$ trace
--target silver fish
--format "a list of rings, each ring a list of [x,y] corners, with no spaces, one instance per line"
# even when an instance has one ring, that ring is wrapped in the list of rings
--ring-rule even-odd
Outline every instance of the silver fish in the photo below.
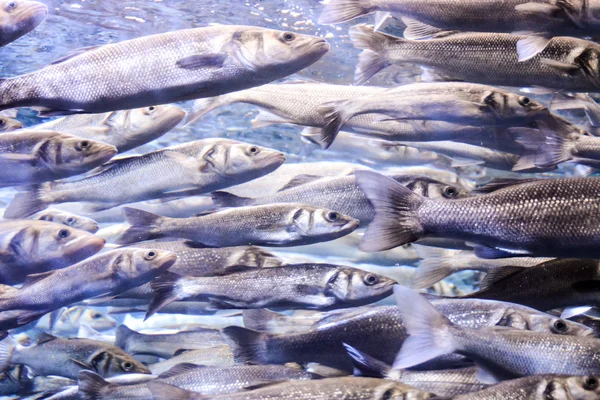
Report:
[[[38,274],[67,267],[97,253],[104,247],[105,241],[89,233],[60,224],[44,221],[14,220],[14,221],[0,221],[0,282],[6,284],[16,284],[23,283],[27,275]]]
[[[167,237],[174,237],[186,239],[211,247],[226,247],[250,244],[268,246],[290,246],[328,241],[347,235],[358,227],[360,221],[335,211],[303,204],[284,203],[226,209],[198,217],[186,218],[167,218],[131,208],[124,208],[126,219],[132,225],[116,242],[120,244],[128,244],[146,240]]]
[[[0,132],[8,132],[16,130],[23,128],[23,126],[21,122],[15,119],[8,117],[9,116],[0,115]]]
[[[4,46],[16,40],[26,34],[32,31],[44,21],[48,13],[48,8],[43,4],[37,1],[21,0],[2,0],[0,3],[0,47]]]
[[[143,108],[111,112],[100,114],[91,114],[71,115],[37,125],[31,128],[38,130],[51,130],[58,131],[79,137],[102,142],[115,146],[120,154],[157,139],[178,125],[186,115],[182,109],[174,105],[158,105]]]
[[[416,83],[400,86],[375,95],[327,103],[318,108],[326,123],[321,133],[320,140],[324,148],[329,147],[342,127],[352,118],[364,114],[385,114],[384,119],[432,120],[471,125],[507,125],[528,123],[547,116],[549,112],[545,106],[526,97],[489,86],[468,83],[452,82],[440,83]]]
[[[117,325],[117,321],[110,316],[92,307],[76,306],[71,307],[58,310],[58,314],[55,318],[54,322],[50,328],[52,334],[65,336],[78,334],[80,326],[85,325],[97,331],[104,331],[112,329]]]
[[[118,152],[114,146],[91,140],[78,138],[73,136],[53,131],[20,130],[0,135],[0,168],[11,171],[11,174],[3,174],[0,180],[0,187],[34,184],[42,182],[64,178],[83,173],[99,166],[113,157]]]
[[[24,216],[43,210],[50,204],[79,201],[95,203],[100,210],[131,202],[190,194],[201,194],[247,181],[276,170],[284,161],[286,157],[280,152],[241,142],[224,139],[205,139],[167,148],[138,156],[119,158],[100,167],[95,174],[78,180],[43,184],[28,192],[19,193],[5,211],[5,218]],[[119,186],[121,190],[112,190]],[[158,169],[161,173],[155,174]]]
[[[48,209],[30,216],[26,219],[54,222],[60,224],[69,226],[92,233],[96,233],[99,228],[98,223],[93,219],[78,215],[76,215],[66,211],[55,209]]]
[[[19,345],[10,336],[0,342],[0,364],[2,368],[20,364],[24,364],[38,375],[56,375],[76,379],[80,370],[91,370],[107,377],[128,373],[151,373],[145,366],[117,347],[105,343],[87,339],[69,339],[59,338],[42,332],[35,344],[27,347]]]
[[[178,364],[187,363],[196,365],[200,365],[221,367],[234,365],[233,354],[229,346],[218,346],[195,350],[184,351],[175,354],[172,358],[153,364],[147,365],[153,374],[160,375]]]
[[[390,296],[391,288],[396,282],[391,279],[355,268],[326,264],[298,264],[271,268],[249,268],[241,267],[239,272],[233,272],[227,275],[211,277],[184,277],[170,273],[161,275],[151,283],[154,294],[148,310],[147,317],[173,301],[186,299],[208,301],[215,308],[258,308],[271,307],[319,309],[323,310],[371,303]]]
[[[329,46],[325,40],[317,37],[250,26],[214,25],[207,27],[174,31],[76,51],[35,72],[0,81],[0,109],[29,106],[47,107],[51,110],[66,113],[97,113],[143,107],[217,95],[264,84],[291,74],[311,65],[328,52]],[[154,56],[148,57],[148,49],[152,49]]]

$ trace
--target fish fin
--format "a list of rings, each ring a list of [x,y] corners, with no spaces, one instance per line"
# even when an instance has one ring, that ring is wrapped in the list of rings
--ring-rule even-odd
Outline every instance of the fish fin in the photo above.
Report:
[[[352,358],[354,369],[354,376],[373,377],[386,379],[391,370],[391,366],[364,353],[358,350],[346,343],[342,343],[350,357]]]
[[[419,265],[412,278],[411,286],[415,289],[423,289],[428,288],[440,281],[453,274],[452,266],[450,261],[444,258],[438,257],[440,258],[428,258],[420,261]]]
[[[483,244],[474,243],[473,246],[475,255],[480,258],[487,259],[507,258],[516,256],[514,255],[516,254],[511,252],[506,249],[503,249],[487,246]]]
[[[524,154],[520,156],[519,157],[517,161],[514,165],[513,164],[512,171],[516,172],[532,170],[538,169],[537,168],[535,164],[535,154]]]
[[[592,126],[596,127],[600,126],[600,105],[597,103],[588,94],[582,95],[580,94],[573,96],[559,92],[555,94],[549,107],[554,110],[564,110],[583,109]]]
[[[578,306],[574,307],[568,307],[564,308],[560,316],[561,319],[569,319],[576,316],[584,314],[593,308],[592,306]]]
[[[163,236],[160,232],[159,227],[163,217],[141,210],[129,207],[123,207],[123,213],[127,222],[132,225],[116,240],[115,244],[130,244],[142,241],[159,238]]]
[[[181,348],[183,349],[178,349],[174,351],[173,356],[174,357],[181,355],[190,351],[192,351],[196,349],[191,349]]]
[[[415,19],[403,16],[401,18],[402,22],[408,27],[404,31],[403,35],[405,39],[412,40],[430,39],[440,32],[443,32],[443,30],[439,28],[423,23]]]
[[[232,93],[213,97],[203,98],[195,100],[191,109],[187,114],[185,119],[184,126],[191,124],[210,112],[216,109],[236,102],[236,99]]]
[[[39,108],[38,111],[38,117],[44,118],[53,117],[58,117],[79,114],[84,114],[89,112],[83,109],[57,109]]]
[[[23,283],[23,287],[27,287],[38,282],[39,281],[48,277],[52,275],[56,271],[49,271],[45,272],[34,274],[27,275]]]
[[[312,175],[306,174],[300,174],[291,179],[288,183],[277,191],[280,192],[306,184],[324,178],[323,176]]]
[[[326,123],[321,132],[321,136],[317,139],[324,150],[329,148],[337,136],[340,130],[351,117],[346,112],[347,108],[346,105],[347,101],[339,101],[335,102],[326,103],[318,107],[318,111],[323,117]]]
[[[252,119],[251,124],[252,128],[260,128],[269,126],[277,124],[296,124],[292,120],[281,117],[263,109],[259,109],[259,113]]]
[[[81,368],[85,370],[89,370],[92,371],[96,369],[91,365],[82,361],[72,358],[69,359],[69,360],[74,363]]]
[[[125,325],[121,324],[116,330],[115,339],[115,346],[127,351],[128,343],[131,337],[137,335],[137,332],[136,332]]]
[[[504,279],[521,272],[526,268],[523,267],[506,266],[490,269],[486,274],[486,275],[482,280],[480,284],[480,290],[485,290],[490,288],[494,284]]]
[[[0,341],[0,371],[4,371],[8,369],[11,365],[11,359],[14,351],[18,343],[10,336],[6,336],[5,338]]]
[[[324,25],[335,24],[351,20],[369,13],[368,9],[364,7],[364,0],[334,0],[326,5],[318,19],[318,24]]]
[[[71,53],[52,62],[48,65],[54,65],[59,64],[92,50],[98,49],[99,48],[103,46],[101,45],[98,45],[94,46],[90,46],[77,49],[73,50]]]
[[[363,24],[352,26],[349,30],[349,36],[352,43],[355,48],[364,50],[359,56],[359,60],[355,70],[354,85],[362,85],[378,72],[392,64],[385,58],[384,51],[386,44],[390,39],[390,36],[379,32],[375,32],[372,27]],[[405,39],[397,38],[393,39],[397,41],[402,41]]]
[[[29,187],[23,192],[17,193],[4,212],[4,218],[9,219],[22,219],[41,211],[47,208],[49,204],[41,199],[46,184],[39,185],[34,185]]]
[[[155,313],[159,311],[159,310],[175,301],[180,300],[180,296],[175,293],[176,288],[175,286],[181,277],[180,275],[168,271],[161,274],[153,280],[152,279],[151,284],[153,295],[151,300],[144,320],[146,320]]]
[[[375,218],[369,225],[360,243],[360,250],[371,252],[386,250],[416,241],[423,236],[424,230],[418,219],[417,209],[426,200],[392,179],[383,175],[370,171],[356,171],[355,175],[358,184],[375,208]]]
[[[211,196],[213,204],[218,207],[239,207],[248,205],[252,204],[253,199],[245,197],[241,197],[225,191],[216,191],[211,193]]]
[[[78,377],[78,393],[79,397],[83,400],[100,400],[104,398],[104,394],[101,394],[102,389],[111,384],[96,373],[88,370],[84,370],[79,372]]]
[[[151,392],[154,400],[194,400],[209,399],[209,397],[175,386],[163,382],[155,381],[150,381],[145,384]]]
[[[30,258],[29,250],[24,248],[22,244],[26,243],[27,237],[30,234],[27,228],[22,229],[16,234],[12,237],[8,246],[9,252],[12,256],[25,260],[29,260]],[[33,275],[37,276],[37,274],[32,274],[29,276]]]
[[[268,334],[263,332],[259,332],[246,328],[235,326],[229,326],[220,330],[223,338],[231,348],[234,356],[234,360],[239,363],[256,363],[261,364],[265,363],[266,349],[266,344],[265,339]]]
[[[166,379],[178,375],[182,373],[187,372],[194,370],[206,368],[205,366],[189,363],[181,363],[174,366],[168,370],[164,372],[157,377],[160,379]]]
[[[290,324],[289,319],[290,318],[285,315],[266,309],[249,309],[242,312],[244,327],[258,331],[270,332],[275,331],[281,326]]]
[[[536,56],[544,50],[550,42],[551,38],[535,35],[529,35],[524,38],[517,41],[517,47],[518,61],[521,62],[526,61]]]
[[[502,380],[495,376],[495,374],[491,371],[481,364],[477,364],[477,366],[476,379],[480,382],[484,384],[493,385],[498,383]]]
[[[50,331],[54,330],[56,324],[60,319],[61,315],[68,312],[68,308],[67,307],[63,307],[59,309],[54,311],[49,314],[49,327]]]
[[[571,74],[579,70],[581,67],[575,64],[562,62],[557,60],[549,59],[545,58],[541,58],[540,63],[544,64],[551,67],[566,73]]]
[[[552,131],[545,131],[545,143],[538,148],[535,157],[535,166],[541,168],[549,168],[554,167],[561,163],[573,160],[572,154],[570,152],[570,140]]]
[[[356,86],[362,85],[365,83],[380,71],[391,65],[392,64],[378,53],[371,50],[363,50],[359,55],[359,60],[355,69],[355,72],[353,84]]]
[[[394,285],[394,293],[399,311],[409,336],[404,342],[400,351],[395,359],[393,369],[403,369],[423,363],[437,357],[454,352],[456,348],[452,340],[452,333],[453,325],[447,318],[439,312],[422,296],[417,291],[398,285]]]
[[[57,339],[57,337],[51,334],[41,331],[36,337],[35,341],[36,345],[38,345],[50,342]]]
[[[493,192],[497,190],[503,189],[517,185],[520,185],[526,183],[535,182],[541,180],[538,178],[526,178],[522,179],[516,178],[517,179],[509,178],[502,178],[498,179],[494,179],[485,185],[480,187],[473,190],[472,193],[481,194],[485,194]]]
[[[374,17],[375,17],[374,26],[374,31],[378,31],[382,29],[386,26],[388,21],[392,16],[390,12],[378,11],[376,11]]]
[[[520,4],[515,6],[515,10],[524,13],[537,14],[541,14],[549,16],[552,16],[561,11],[561,8],[553,5],[535,2],[530,2],[528,3]]]
[[[16,323],[20,326],[26,325],[32,322],[36,321],[47,313],[47,311],[31,310],[23,310],[19,315],[17,318]]]
[[[312,379],[320,379],[332,377],[340,377],[349,375],[347,371],[324,365],[314,362],[308,362],[305,367],[305,372],[306,372],[312,375]]]
[[[210,54],[195,55],[187,57],[181,59],[176,62],[177,67],[184,69],[193,70],[204,68],[215,68],[217,69],[222,68],[225,61],[228,56],[222,53],[208,53]]]

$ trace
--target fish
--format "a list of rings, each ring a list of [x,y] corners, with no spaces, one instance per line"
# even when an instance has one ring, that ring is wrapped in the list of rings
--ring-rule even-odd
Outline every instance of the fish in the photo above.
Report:
[[[357,369],[361,376],[375,377],[403,383],[434,394],[443,397],[452,397],[463,394],[479,391],[485,389],[488,385],[480,382],[477,378],[477,367],[467,367],[456,369],[432,370],[426,371],[404,370],[394,370],[391,365],[388,365],[372,357],[357,350],[349,345],[344,345],[353,360],[356,375]]]
[[[186,114],[180,107],[173,105],[157,105],[129,110],[115,111],[99,114],[77,114],[63,117],[34,126],[32,129],[58,131],[82,138],[94,140],[115,146],[120,154],[150,142],[160,137],[174,128],[182,121]]]
[[[64,268],[81,261],[99,252],[105,246],[105,240],[95,236],[88,232],[52,222],[24,220],[11,220],[9,221],[0,221],[0,283],[13,285],[23,283],[27,276]]]
[[[370,171],[356,171],[357,182],[374,206],[376,211],[375,219],[369,226],[361,243],[362,251],[380,251],[415,241],[425,236],[461,239],[473,244],[476,257],[486,258],[521,257],[525,256],[542,257],[593,257],[598,254],[598,234],[593,222],[596,215],[594,203],[598,201],[597,187],[600,188],[600,181],[595,178],[572,178],[513,180],[498,181],[487,186],[488,193],[463,199],[428,199],[418,195],[387,177]]]
[[[234,365],[233,354],[229,346],[224,345],[195,350],[191,350],[178,352],[171,358],[157,363],[148,365],[148,367],[153,374],[160,375],[178,364],[185,363],[200,365],[221,367]]]
[[[131,208],[124,208],[125,217],[132,226],[117,239],[117,244],[129,244],[141,241],[166,237],[175,237],[185,239],[211,247],[226,247],[246,245],[279,246],[291,246],[328,241],[347,235],[358,227],[360,221],[335,211],[303,204],[282,203],[265,205],[242,207],[221,210],[190,218],[168,218]]]
[[[486,276],[480,285],[480,290],[467,296],[471,298],[483,298],[514,302],[542,310],[549,310],[556,308],[590,305],[595,306],[600,306],[598,299],[600,266],[597,260],[565,259],[556,259],[527,268],[516,266],[507,266],[492,270]]]
[[[180,30],[128,40],[117,43],[80,49],[35,72],[0,81],[0,110],[17,107],[46,107],[50,113],[70,114],[77,113],[99,113],[152,106],[217,95],[268,83],[294,73],[314,63],[329,51],[330,46],[323,38],[250,26],[222,25],[212,25],[207,27]],[[150,47],[156,55],[148,57]],[[166,82],[164,76],[170,77]]]
[[[128,386],[135,387],[140,384],[156,379],[156,376],[146,373],[131,373],[119,375],[113,377],[105,378],[98,374],[89,370],[80,371],[77,379],[72,386],[63,387],[63,390],[59,391],[54,394],[45,394],[50,397],[42,397],[45,398],[55,400],[78,400],[83,398],[87,393],[80,392],[78,386],[81,382],[83,387],[88,383],[92,384],[97,382],[105,385],[122,386]]]
[[[430,120],[471,125],[480,125],[505,126],[532,122],[547,116],[550,112],[544,105],[527,97],[489,86],[470,83],[454,82],[420,82],[396,87],[379,94],[352,99],[324,103],[318,108],[325,121],[325,125],[321,132],[319,139],[324,149],[329,147],[339,132],[351,118],[364,114],[384,114],[381,120]]]
[[[328,264],[296,264],[267,269],[240,267],[238,272],[232,272],[223,276],[201,278],[197,277],[183,277],[173,273],[164,274],[151,282],[154,295],[147,311],[146,319],[164,306],[177,300],[195,300],[208,301],[214,308],[257,308],[272,307],[293,309],[297,308],[318,309],[322,310],[368,304],[388,297],[391,293],[391,288],[396,282],[389,278],[354,268]]]
[[[600,358],[598,354],[600,347],[600,339],[590,336],[567,336],[515,329],[473,329],[456,325],[432,306],[425,298],[411,289],[396,285],[394,291],[399,310],[409,336],[403,343],[393,365],[394,369],[402,369],[417,365],[436,357],[456,352],[473,359],[482,370],[479,376],[483,383],[532,375],[547,374],[583,375],[596,373],[600,368]],[[568,364],[563,361],[566,352],[570,355]]]
[[[172,357],[180,350],[202,349],[225,345],[224,341],[221,337],[218,329],[198,329],[187,331],[182,331],[172,334],[141,334],[130,329],[125,325],[120,325],[116,332],[116,336],[115,345],[127,352],[134,355],[140,354],[153,355],[167,359]]]
[[[537,46],[526,46],[528,36],[503,33],[448,32],[426,40],[409,40],[373,31],[373,28],[363,24],[351,27],[349,33],[354,47],[362,50],[355,72],[354,84],[363,84],[381,70],[392,64],[417,64],[426,70],[421,79],[425,81],[448,80],[456,80],[482,84],[523,87],[540,87],[566,91],[585,92],[599,89],[600,81],[596,68],[598,57],[600,53],[600,45],[590,41],[566,36],[554,36],[540,52]]]
[[[55,335],[60,335],[64,336],[75,335],[78,333],[80,326],[85,325],[97,331],[106,331],[116,327],[117,321],[110,316],[92,307],[76,306],[60,309],[51,327],[50,332]]]
[[[0,135],[0,167],[5,170],[10,170],[12,174],[3,174],[0,180],[0,187],[27,185],[64,178],[81,174],[101,165],[111,159],[118,152],[114,146],[53,131],[19,130]]]
[[[214,204],[219,207],[234,207],[260,205],[276,203],[295,203],[299,201],[318,207],[325,207],[342,213],[360,221],[361,226],[366,226],[374,219],[375,212],[370,202],[358,186],[354,175],[339,177],[324,177],[304,175],[297,176],[278,192],[274,194],[256,198],[247,198],[239,197],[225,191],[218,191],[211,194]],[[461,198],[469,195],[469,191],[459,185],[449,185],[424,176],[398,175],[392,178],[414,191],[424,196],[434,198],[442,197],[447,198]]]
[[[263,385],[271,382],[275,382],[313,379],[313,375],[304,371],[300,368],[276,365],[238,365],[226,367],[205,367],[188,364],[179,364],[160,376],[155,381],[177,386],[184,389],[201,392],[206,395],[212,395],[232,393],[258,385]],[[147,386],[149,382],[133,385],[125,385],[111,384],[97,375],[85,370],[79,374],[79,392],[84,400],[93,399],[103,399],[128,398],[137,399],[141,398],[152,399],[152,393]]]
[[[52,182],[29,188],[30,190],[18,193],[4,213],[5,218],[24,217],[43,210],[51,204],[57,204],[67,202],[86,202],[96,204],[95,209],[106,209],[132,202],[193,194],[201,194],[248,181],[277,169],[285,160],[283,153],[258,146],[226,139],[204,139],[162,149],[142,155],[119,158],[105,164],[91,176],[72,181]],[[128,190],[112,190],[115,185]],[[162,174],[155,174],[155,170],[160,170]]]
[[[68,226],[91,233],[96,233],[99,228],[98,222],[90,218],[74,214],[67,211],[56,209],[48,209],[32,215],[26,219],[52,222]]]
[[[0,47],[3,47],[34,30],[44,21],[48,14],[48,10],[47,6],[37,1],[21,0],[4,0],[0,2]]]
[[[576,376],[543,374],[505,381],[501,382],[483,390],[461,395],[454,397],[455,400],[499,400],[509,398],[520,399],[524,400],[538,398],[543,392],[543,396],[553,398],[562,398],[571,400],[580,399],[592,399],[597,397],[599,393],[598,386],[599,377],[591,375],[583,376]]]
[[[0,114],[0,132],[8,132],[21,129],[23,126],[21,122],[13,118],[3,115]]]
[[[37,319],[48,312],[91,298],[101,296],[112,296],[148,281],[174,264],[176,257],[174,253],[161,250],[131,249],[118,249],[100,254],[63,269],[28,276],[20,289],[13,292],[3,293],[0,297],[0,325],[7,329],[24,325]]]
[[[23,394],[31,392],[35,386],[34,378],[30,377],[28,373],[27,368],[22,365],[17,365],[0,373],[0,396],[10,396],[18,393]]]
[[[282,331],[269,329],[265,332],[255,330],[281,325],[272,322],[273,315],[261,310],[244,310],[244,325],[255,329],[239,327],[227,327],[221,330],[233,352],[236,362],[247,362],[263,364],[295,362],[304,363],[313,362],[348,371],[353,369],[352,361],[342,343],[349,345],[379,360],[391,365],[395,356],[408,336],[402,315],[396,306],[374,306],[332,311],[318,314],[315,318],[308,321],[295,317],[290,321],[286,321]],[[529,330],[546,334],[561,335],[565,333],[589,338],[594,332],[586,327],[521,305],[495,301],[443,298],[432,297],[431,301],[434,306],[456,324],[474,329],[497,326]],[[439,369],[464,364],[464,359],[455,357],[440,359],[428,364],[427,368]],[[568,324],[567,333],[563,327]]]
[[[68,378],[76,379],[80,370],[91,370],[105,377],[109,377],[127,373],[151,373],[146,367],[131,356],[115,346],[94,340],[73,338],[59,338],[46,333],[40,333],[34,345],[25,347],[15,342],[10,336],[0,341],[0,368],[4,369],[19,364],[24,364],[38,375],[56,375]]]
[[[310,381],[293,381],[269,385],[262,388],[232,394],[208,397],[158,381],[150,382],[147,385],[153,395],[153,399],[158,400],[207,399],[231,400],[242,399],[247,400],[272,399],[301,399],[324,400],[393,399],[399,398],[422,399],[430,399],[430,394],[404,384],[373,378],[341,377]]]

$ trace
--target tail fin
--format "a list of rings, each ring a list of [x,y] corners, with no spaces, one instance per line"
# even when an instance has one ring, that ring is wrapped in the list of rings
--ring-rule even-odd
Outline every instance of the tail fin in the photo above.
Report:
[[[163,217],[144,211],[137,209],[128,207],[124,207],[123,210],[125,218],[132,226],[125,231],[116,241],[117,244],[130,244],[138,242],[162,237],[159,227]]]
[[[405,326],[410,336],[405,340],[394,362],[394,369],[405,369],[425,362],[439,356],[451,353],[456,350],[452,340],[452,324],[445,316],[440,313],[419,293],[408,288],[396,284],[394,291],[399,311]]]
[[[317,139],[323,149],[328,149],[332,144],[341,129],[348,120],[353,116],[348,111],[349,101],[338,101],[324,104],[318,107],[318,111],[323,117],[325,121],[325,125],[319,133],[320,135]]]
[[[78,391],[79,397],[83,400],[101,400],[106,397],[101,393],[102,389],[111,384],[105,380],[99,375],[93,372],[89,371],[81,371],[78,376]]]
[[[30,216],[47,208],[50,204],[42,199],[44,189],[49,185],[47,184],[42,184],[40,185],[34,185],[27,189],[27,191],[18,193],[7,207],[4,213],[4,218],[9,219],[22,219]]]
[[[555,94],[551,102],[550,107],[553,110],[569,110],[578,109],[583,110],[591,123],[594,127],[600,126],[600,105],[593,100],[588,94],[576,94],[572,95],[558,92],[560,93]]]
[[[118,327],[116,331],[115,341],[114,345],[128,352],[128,344],[132,336],[136,336],[137,332],[134,331],[126,326],[123,324]]]
[[[345,343],[343,343],[346,350],[352,359],[354,367],[354,376],[361,376],[381,378],[386,378],[391,371],[391,367],[385,363],[359,351],[353,347]]]
[[[354,26],[349,29],[349,36],[354,47],[364,50],[359,56],[359,61],[355,70],[354,85],[362,85],[378,72],[392,64],[387,60],[385,48],[391,37],[391,36],[378,32],[375,32],[373,28],[363,24]],[[393,39],[399,41],[405,40],[400,38]]]
[[[210,112],[218,108],[235,103],[238,99],[234,96],[236,95],[228,94],[218,96],[198,99],[194,102],[191,110],[187,114],[185,121],[184,126],[191,124]]]
[[[17,342],[10,336],[6,336],[3,340],[0,341],[0,371],[4,371],[8,369],[11,365],[11,359],[14,352],[17,346]]]
[[[269,334],[237,326],[230,326],[221,329],[222,336],[232,350],[236,363],[249,363],[264,364],[268,363],[266,344],[265,339]]]
[[[370,13],[369,9],[363,5],[364,0],[334,0],[326,5],[319,18],[318,23],[324,25],[342,23]]]
[[[452,261],[441,258],[430,258],[421,261],[412,279],[412,287],[415,289],[424,289],[430,287],[454,273],[452,266]]]
[[[222,207],[239,207],[253,204],[253,199],[244,197],[240,197],[228,192],[222,191],[216,191],[211,193],[212,201],[215,206]]]
[[[181,276],[177,274],[169,272],[166,272],[161,274],[150,283],[153,291],[153,296],[148,308],[145,318],[146,320],[155,313],[169,304],[180,299],[180,298],[176,293],[176,286]]]
[[[416,212],[418,208],[426,199],[388,177],[371,171],[356,171],[357,183],[375,208],[375,218],[368,226],[360,245],[361,250],[371,252],[386,250],[418,240],[424,233]]]
[[[152,393],[154,400],[198,400],[209,399],[209,397],[201,395],[200,393],[193,392],[165,383],[157,381],[150,381],[145,384]]]

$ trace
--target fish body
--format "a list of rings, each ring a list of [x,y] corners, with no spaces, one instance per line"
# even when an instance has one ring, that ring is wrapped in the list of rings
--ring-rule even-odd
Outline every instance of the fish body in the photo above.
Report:
[[[73,227],[73,228],[86,231],[91,233],[95,233],[98,231],[99,227],[97,222],[90,218],[73,214],[67,211],[55,209],[48,209],[30,216],[28,219],[35,220],[47,221],[69,226]]]
[[[78,180],[48,183],[19,194],[5,212],[5,217],[25,216],[43,210],[50,204],[69,202],[86,202],[96,204],[99,208],[104,209],[131,202],[190,194],[201,194],[247,181],[275,170],[284,162],[285,156],[280,152],[240,142],[223,139],[205,139],[163,149],[142,155],[120,158],[102,166],[95,174]],[[119,186],[118,192],[112,189]]]
[[[0,4],[0,47],[4,46],[16,40],[26,34],[32,31],[44,21],[48,13],[48,7],[39,2],[24,0],[23,1],[3,0]]]
[[[176,355],[171,358],[148,366],[153,374],[159,375],[167,371],[178,364],[185,363],[200,365],[221,367],[234,365],[233,355],[229,346],[219,346],[206,348],[202,349],[185,351],[180,354]]]
[[[316,37],[255,27],[229,25],[215,25],[208,27],[175,31],[79,50],[35,72],[3,80],[0,84],[2,94],[0,109],[29,106],[38,106],[65,113],[99,113],[117,110],[138,108],[217,95],[264,84],[296,72],[314,63],[330,49],[326,40]],[[148,57],[148,49],[153,49],[154,57]]]
[[[250,244],[268,246],[292,246],[332,240],[346,235],[356,229],[359,224],[358,220],[335,211],[302,204],[289,204],[284,203],[226,209],[198,217],[184,218],[167,218],[131,208],[125,208],[125,216],[131,226],[116,242],[122,244],[164,237],[172,237],[181,238],[213,247],[226,247],[246,245]]]
[[[55,131],[19,130],[0,135],[0,168],[11,171],[11,174],[3,174],[0,180],[0,187],[26,185],[64,178],[80,174],[99,166],[114,156],[117,152],[116,147],[92,140],[82,139]]]
[[[182,109],[173,105],[159,105],[129,110],[115,111],[99,114],[79,114],[64,117],[37,125],[33,128],[37,130],[51,130],[66,133],[75,136],[102,142],[115,146],[120,154],[142,145],[158,138],[178,125],[186,115]]]

